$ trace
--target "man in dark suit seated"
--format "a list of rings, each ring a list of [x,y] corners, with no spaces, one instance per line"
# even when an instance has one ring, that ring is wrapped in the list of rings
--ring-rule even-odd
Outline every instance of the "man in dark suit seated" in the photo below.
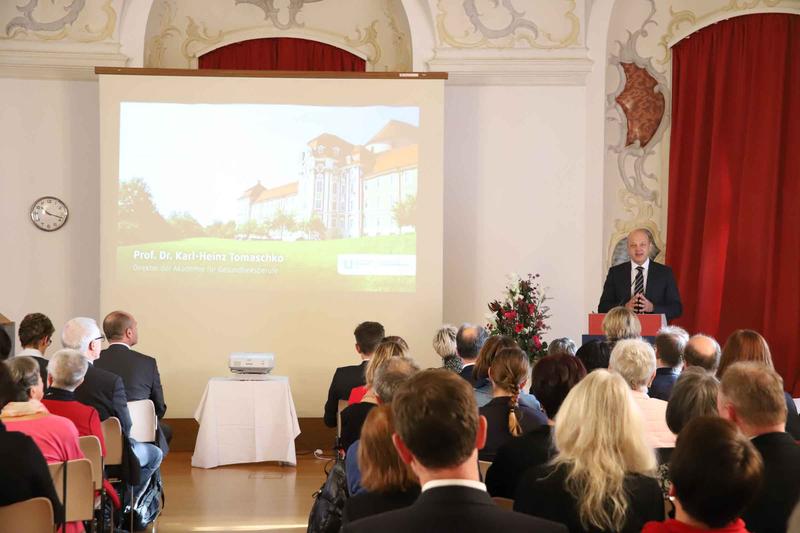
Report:
[[[166,454],[172,434],[171,428],[162,422],[167,407],[165,401],[156,359],[131,349],[138,341],[138,324],[132,315],[123,311],[114,311],[106,316],[103,322],[103,331],[110,344],[103,350],[94,365],[122,377],[128,401],[134,401],[148,399],[153,402],[156,415],[159,421],[157,440],[160,449]]]
[[[659,331],[655,340],[655,349],[657,361],[656,375],[648,390],[648,395],[652,398],[668,401],[675,383],[680,375],[684,349],[689,338],[688,333],[680,327],[674,326],[668,326]]]
[[[370,532],[475,532],[500,531],[567,532],[563,525],[501,509],[492,500],[479,480],[477,456],[486,439],[486,420],[479,416],[472,388],[462,379],[443,369],[433,369],[418,373],[400,386],[392,401],[395,426],[394,443],[401,460],[410,466],[421,483],[421,493],[415,503],[408,507],[362,519],[346,525],[343,530],[347,533]]]
[[[346,366],[337,368],[332,379],[324,409],[324,423],[329,427],[336,427],[337,423],[338,401],[347,401],[353,388],[365,385],[365,370],[368,362],[385,335],[384,327],[379,323],[367,321],[358,325],[354,332],[356,342],[355,348],[362,360],[359,365]]]
[[[473,373],[477,358],[482,347],[488,336],[484,328],[478,325],[468,324],[463,324],[459,329],[456,336],[456,345],[457,355],[462,359],[462,368],[460,375],[476,388],[483,386],[485,382],[478,383]]]
[[[31,356],[37,361],[40,367],[40,374],[46,389],[48,383],[47,374],[48,359],[44,357],[45,352],[52,342],[52,336],[55,331],[54,327],[50,319],[46,315],[39,313],[32,313],[25,316],[20,323],[18,334],[23,350],[15,355],[18,356]]]
[[[749,532],[758,533],[785,532],[790,515],[800,496],[800,447],[785,430],[787,412],[782,378],[773,370],[762,364],[742,361],[727,368],[721,379],[718,401],[719,415],[735,423],[744,435],[750,438],[752,443],[761,455],[764,465],[763,483],[755,499],[746,509],[742,517]]]
[[[115,374],[93,366],[101,351],[101,344],[104,339],[97,324],[94,319],[83,317],[70,319],[64,326],[61,337],[63,347],[80,351],[89,362],[83,383],[74,391],[76,400],[97,410],[102,421],[112,416],[119,418],[123,434],[128,437],[141,468],[140,482],[133,488],[136,497],[146,486],[151,475],[159,468],[163,455],[160,449],[153,444],[137,442],[130,438],[131,420],[127,405],[127,397],[122,379]]]
[[[643,229],[637,229],[628,234],[628,251],[631,261],[619,264],[609,269],[597,311],[604,314],[614,307],[624,306],[638,313],[648,313],[665,314],[669,320],[679,317],[682,312],[682,306],[677,286],[672,271],[669,267],[650,260],[651,243],[649,233]]]

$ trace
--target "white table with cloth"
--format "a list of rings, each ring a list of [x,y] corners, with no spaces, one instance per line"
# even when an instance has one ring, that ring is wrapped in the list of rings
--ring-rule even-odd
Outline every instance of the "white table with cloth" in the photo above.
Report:
[[[295,438],[301,433],[287,376],[235,376],[230,377],[214,377],[209,380],[194,417],[200,424],[192,461],[192,467],[211,468],[221,465],[268,461],[278,461],[296,465]]]

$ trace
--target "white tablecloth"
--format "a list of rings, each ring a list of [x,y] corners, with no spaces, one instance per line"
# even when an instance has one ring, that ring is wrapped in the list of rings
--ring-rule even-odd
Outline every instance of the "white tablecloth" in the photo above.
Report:
[[[192,461],[193,467],[210,468],[227,464],[269,461],[280,461],[296,465],[296,458],[294,440],[301,433],[287,377],[277,376],[258,376],[257,379],[232,377],[210,379],[194,416],[200,425]]]

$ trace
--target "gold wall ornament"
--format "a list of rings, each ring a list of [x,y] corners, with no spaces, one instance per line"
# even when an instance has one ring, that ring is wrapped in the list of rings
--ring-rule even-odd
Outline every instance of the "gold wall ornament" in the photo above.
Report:
[[[185,33],[186,37],[181,46],[181,53],[188,62],[190,67],[195,56],[190,50],[191,46],[196,43],[200,43],[204,45],[212,45],[220,43],[228,32],[219,30],[215,36],[210,35],[205,24],[200,25],[191,17],[187,15],[187,23]]]
[[[373,20],[364,30],[356,28],[357,37],[354,40],[349,37],[345,37],[345,43],[354,48],[360,48],[369,46],[373,49],[373,54],[367,54],[367,62],[374,66],[381,58],[382,54],[380,45],[378,41],[378,34],[377,29],[378,20]]]
[[[384,15],[387,17],[388,25],[392,35],[392,39],[397,56],[394,68],[389,70],[399,71],[409,71],[413,69],[413,65],[411,55],[410,45],[407,34],[401,30],[393,11],[388,6],[384,6]]]
[[[164,12],[162,11],[159,26],[159,32],[148,41],[145,55],[146,59],[145,66],[150,67],[161,67],[167,50],[167,41],[171,39],[176,39],[182,36],[183,32],[174,24],[177,8],[173,2],[163,2]]]

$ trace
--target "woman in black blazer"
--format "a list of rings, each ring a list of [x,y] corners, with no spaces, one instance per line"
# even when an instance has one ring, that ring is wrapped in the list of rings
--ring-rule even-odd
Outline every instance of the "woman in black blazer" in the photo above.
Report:
[[[479,460],[492,461],[499,447],[511,439],[546,424],[547,420],[543,411],[519,404],[519,395],[526,382],[529,365],[525,352],[518,348],[504,348],[496,354],[489,370],[489,379],[492,385],[493,399],[478,410],[487,419],[487,431],[486,444],[479,452]]]
[[[664,520],[664,505],[661,490],[655,477],[656,463],[655,452],[646,443],[641,416],[631,396],[631,391],[621,376],[602,370],[595,370],[570,391],[555,419],[554,439],[558,452],[550,465],[529,469],[517,487],[514,510],[565,524],[571,533],[602,532],[639,532],[646,522]]]
[[[358,452],[358,462],[361,472],[361,486],[366,490],[349,497],[345,505],[342,521],[343,525],[350,522],[376,514],[409,506],[415,501],[420,492],[418,480],[408,466],[401,461],[392,443],[393,425],[391,405],[380,405],[370,411],[362,428]]]

